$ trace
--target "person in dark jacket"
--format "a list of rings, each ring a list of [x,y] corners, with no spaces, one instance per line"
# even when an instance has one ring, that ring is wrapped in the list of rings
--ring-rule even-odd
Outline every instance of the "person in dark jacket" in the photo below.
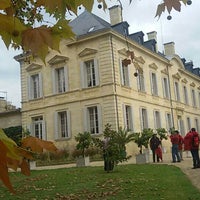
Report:
[[[193,162],[193,169],[200,168],[200,164],[199,151],[199,142],[198,142],[200,139],[199,135],[195,128],[192,128],[186,135],[184,138],[184,146],[185,150],[190,150],[191,154],[192,154]],[[194,144],[194,138],[196,137],[198,139],[197,144]]]
[[[155,162],[156,158],[158,163],[159,161],[159,156],[160,155],[156,154],[156,149],[158,149],[158,148],[161,143],[160,139],[157,137],[157,134],[153,134],[153,135],[150,140],[150,147],[152,151],[153,158],[153,162]]]
[[[172,144],[172,162],[181,162],[181,160],[179,152],[179,132],[177,129],[175,132],[170,135],[170,139]]]

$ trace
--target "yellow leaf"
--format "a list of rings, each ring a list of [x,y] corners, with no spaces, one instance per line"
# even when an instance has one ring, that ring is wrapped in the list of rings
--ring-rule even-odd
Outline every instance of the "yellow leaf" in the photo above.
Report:
[[[6,0],[1,0],[0,3],[0,10],[3,10],[11,6],[11,5],[10,1]]]

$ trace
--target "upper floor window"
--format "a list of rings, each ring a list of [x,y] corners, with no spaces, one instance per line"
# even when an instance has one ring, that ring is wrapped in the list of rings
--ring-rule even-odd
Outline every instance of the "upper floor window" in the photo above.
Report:
[[[139,91],[144,92],[145,90],[144,78],[144,74],[142,70],[137,70],[138,76],[137,78],[138,88]]]
[[[67,70],[66,66],[64,67],[62,67],[53,69],[53,87],[54,93],[62,93],[67,91]]]
[[[169,99],[170,97],[169,89],[169,85],[168,78],[164,77],[163,80],[163,92],[164,98],[165,98]]]
[[[121,59],[120,65],[121,71],[120,69],[121,73],[121,81],[122,85],[126,86],[130,86],[129,77],[129,66],[124,65]]]
[[[176,101],[179,101],[180,103],[180,97],[179,84],[180,83],[176,82],[174,83],[175,95]]]
[[[188,131],[191,130],[191,121],[189,117],[186,118],[187,122],[187,127]]]
[[[160,112],[158,111],[154,111],[154,117],[155,129],[161,128],[161,121]]]
[[[45,123],[42,116],[40,116],[32,118],[31,130],[30,131],[32,136],[36,137],[40,139],[46,140],[45,124]]]
[[[156,74],[152,72],[151,75],[151,83],[152,95],[158,96],[158,90],[157,81]]]
[[[133,130],[133,123],[132,114],[132,110],[131,106],[128,105],[124,105],[124,126],[128,131]]]
[[[42,97],[42,82],[41,73],[37,73],[39,74],[36,74],[29,76],[29,82],[28,86],[29,94],[29,99],[36,99]]]
[[[56,112],[55,130],[55,137],[56,139],[60,139],[69,138],[70,136],[70,115],[69,111],[63,111],[59,112]]]
[[[98,68],[97,64],[97,60],[91,59],[93,60],[86,61],[81,64],[81,73],[82,87],[85,88],[93,87],[99,85]]]
[[[189,104],[188,100],[188,96],[187,87],[185,86],[183,86],[183,92],[184,98],[184,102],[187,106]]]
[[[196,106],[196,99],[195,90],[193,89],[191,90],[192,104],[195,108]]]
[[[85,130],[91,133],[92,134],[100,134],[101,132],[101,113],[100,106],[96,106],[96,105],[94,106],[86,107],[85,110],[84,123],[85,121]]]
[[[141,108],[140,111],[140,116],[141,130],[148,128],[148,121],[147,110],[145,108]]]

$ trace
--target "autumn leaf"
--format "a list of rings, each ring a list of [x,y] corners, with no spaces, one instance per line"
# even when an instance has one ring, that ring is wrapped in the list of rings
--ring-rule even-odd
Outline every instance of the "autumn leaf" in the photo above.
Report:
[[[155,17],[157,17],[158,15],[159,19],[161,15],[165,10],[165,5],[166,4],[162,3],[158,5]]]
[[[25,148],[31,149],[31,151],[38,153],[42,153],[44,149],[51,152],[56,152],[57,150],[57,149],[54,144],[53,142],[49,141],[45,141],[35,137],[29,136],[23,139],[22,140],[22,147]]]
[[[165,6],[166,6],[169,13],[171,12],[172,8],[176,9],[175,10],[180,12],[181,8],[181,4],[179,0],[164,0]]]
[[[0,9],[3,10],[11,6],[11,2],[7,0],[1,0],[0,3]]]

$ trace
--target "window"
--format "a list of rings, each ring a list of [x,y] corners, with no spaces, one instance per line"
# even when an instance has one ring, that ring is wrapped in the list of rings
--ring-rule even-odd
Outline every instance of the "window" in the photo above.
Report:
[[[138,76],[137,80],[138,84],[138,90],[142,92],[145,92],[144,75],[142,70],[137,70]]]
[[[141,118],[141,122],[140,120],[141,126],[141,130],[148,128],[148,123],[147,110],[145,108],[141,108],[140,112]]]
[[[45,122],[43,121],[43,117],[41,116],[37,117],[32,118],[31,131],[31,135],[40,139],[46,140],[45,126]]]
[[[191,130],[191,121],[189,117],[187,117],[186,121],[187,119],[187,127],[188,131]]]
[[[152,95],[153,95],[157,96],[158,94],[157,82],[156,75],[155,73],[151,73],[151,83]]]
[[[178,130],[180,131],[181,135],[184,135],[185,132],[184,123],[181,117],[182,116],[178,116]]]
[[[53,75],[53,85],[54,83],[53,87],[54,93],[62,93],[67,91],[67,67],[59,67],[61,68],[56,68],[52,71],[54,72]]]
[[[183,86],[183,92],[184,98],[184,102],[187,106],[189,104],[188,101],[188,94],[186,86]]]
[[[154,119],[155,129],[161,128],[161,123],[160,112],[158,111],[154,111]]]
[[[120,64],[121,68],[121,82],[123,86],[130,86],[129,79],[129,66],[124,65],[122,61],[121,62]]]
[[[124,126],[128,131],[133,130],[133,123],[132,114],[132,110],[131,106],[125,105],[124,106]]]
[[[173,126],[172,118],[171,113],[166,113],[166,127],[169,132],[170,128],[174,127]]]
[[[198,133],[200,132],[199,121],[196,117],[195,119],[195,126]]]
[[[192,100],[192,104],[195,108],[196,106],[196,99],[195,90],[193,89],[191,90]]]
[[[169,99],[170,97],[169,89],[169,85],[168,78],[164,77],[163,80],[163,92],[164,98],[165,98]]]
[[[175,95],[176,101],[179,101],[180,103],[180,95],[179,86],[178,82],[175,82],[174,85],[175,89],[174,87],[175,91]]]
[[[85,122],[85,130],[91,133],[92,134],[100,134],[101,132],[101,119],[100,106],[90,106],[92,107],[87,107],[85,110],[85,114],[84,118]]]
[[[92,60],[86,61],[81,64],[81,73],[82,87],[85,88],[93,87],[99,85],[98,69],[97,65],[97,61],[93,59]]]
[[[36,99],[42,97],[42,85],[41,74],[39,73],[40,74],[36,74],[29,76],[29,99]]]
[[[70,138],[70,112],[68,111],[62,111],[60,112],[56,112],[56,118],[55,125],[56,131],[55,129],[56,134],[55,132],[56,139],[59,139]]]

